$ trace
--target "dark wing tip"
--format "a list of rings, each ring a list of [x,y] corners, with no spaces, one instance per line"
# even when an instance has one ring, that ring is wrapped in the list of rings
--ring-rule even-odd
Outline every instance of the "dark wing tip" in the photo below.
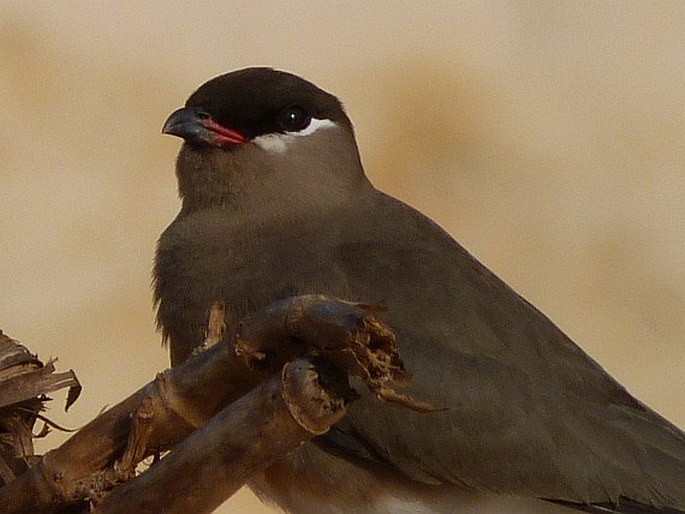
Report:
[[[681,510],[669,508],[660,508],[647,505],[622,497],[617,504],[606,502],[589,504],[577,503],[561,500],[556,500],[544,499],[547,501],[579,511],[594,514],[605,514],[609,513],[620,514],[685,514],[685,510]]]

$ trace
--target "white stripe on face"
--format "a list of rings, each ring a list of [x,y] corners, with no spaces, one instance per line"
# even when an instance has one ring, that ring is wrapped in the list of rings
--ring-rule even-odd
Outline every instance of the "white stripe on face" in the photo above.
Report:
[[[302,130],[297,132],[276,133],[266,134],[256,137],[252,141],[264,150],[271,152],[281,153],[285,152],[289,144],[297,138],[311,135],[320,130],[339,126],[329,119],[322,119],[312,118],[308,126]]]

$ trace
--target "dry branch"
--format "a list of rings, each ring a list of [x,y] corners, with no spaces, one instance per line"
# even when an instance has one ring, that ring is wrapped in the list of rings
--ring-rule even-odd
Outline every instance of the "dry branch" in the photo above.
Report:
[[[136,464],[146,455],[173,447],[210,418],[280,371],[285,363],[301,356],[311,356],[321,358],[347,373],[362,379],[380,398],[391,398],[419,410],[426,410],[426,406],[403,396],[389,394],[391,384],[406,381],[408,377],[398,353],[393,333],[375,318],[372,307],[319,296],[300,296],[276,302],[255,316],[242,322],[221,342],[187,360],[184,364],[160,374],[155,380],[87,425],[59,448],[46,454],[35,467],[0,490],[0,503],[7,513],[26,512],[53,512],[56,506],[87,500],[97,500],[113,485],[131,478]],[[176,449],[163,462],[178,452],[176,459],[191,467],[185,457],[196,463],[197,452]],[[222,498],[226,491],[212,481]],[[268,446],[269,440],[259,436],[260,444]],[[242,444],[239,434],[234,434],[238,445]],[[296,418],[298,409],[308,410],[306,406],[295,407]],[[196,437],[208,437],[205,430]],[[274,448],[274,452],[284,452],[285,448]],[[320,428],[324,432],[329,426],[325,423]],[[296,441],[294,436],[283,441]]]
[[[332,368],[318,369],[307,360],[298,359],[284,366],[282,375],[273,377],[222,411],[178,445],[171,454],[142,474],[113,491],[94,511],[101,514],[158,513],[177,514],[210,512],[239,489],[253,473],[265,469],[270,463],[289,452],[302,442],[328,430],[330,426],[342,417],[350,390],[346,384],[339,392],[325,387],[321,383],[343,383],[331,378]],[[324,380],[319,380],[320,373],[328,373]]]

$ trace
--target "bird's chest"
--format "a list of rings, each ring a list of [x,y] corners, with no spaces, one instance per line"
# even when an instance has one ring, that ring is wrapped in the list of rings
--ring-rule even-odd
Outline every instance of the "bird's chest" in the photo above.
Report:
[[[182,303],[198,317],[204,317],[209,305],[218,300],[225,302],[229,322],[236,321],[245,315],[281,297],[301,293],[332,293],[324,286],[331,281],[326,278],[331,268],[331,257],[322,248],[315,232],[304,227],[284,227],[276,223],[267,224],[233,223],[210,223],[197,220],[180,229],[170,230],[162,238],[158,260],[158,274],[166,288],[161,294],[162,299],[173,298],[175,303]]]

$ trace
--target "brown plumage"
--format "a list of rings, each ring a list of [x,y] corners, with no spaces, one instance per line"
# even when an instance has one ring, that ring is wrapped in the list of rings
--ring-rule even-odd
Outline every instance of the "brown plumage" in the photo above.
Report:
[[[314,292],[388,306],[384,319],[396,330],[403,358],[414,377],[407,391],[415,397],[452,407],[446,413],[420,414],[375,402],[365,391],[338,428],[302,448],[253,480],[253,488],[291,512],[398,512],[400,503],[405,512],[456,512],[482,497],[512,496],[512,507],[523,498],[543,499],[592,512],[685,512],[685,434],[630,395],[547,318],[507,286],[429,219],[397,200],[374,189],[363,173],[351,124],[338,99],[294,75],[265,68],[250,68],[215,78],[201,87],[167,122],[163,131],[185,138],[176,167],[183,209],[160,238],[155,265],[155,297],[158,303],[158,321],[171,348],[172,364],[180,363],[202,342],[207,312],[214,299],[225,301],[229,325],[281,297]]]

